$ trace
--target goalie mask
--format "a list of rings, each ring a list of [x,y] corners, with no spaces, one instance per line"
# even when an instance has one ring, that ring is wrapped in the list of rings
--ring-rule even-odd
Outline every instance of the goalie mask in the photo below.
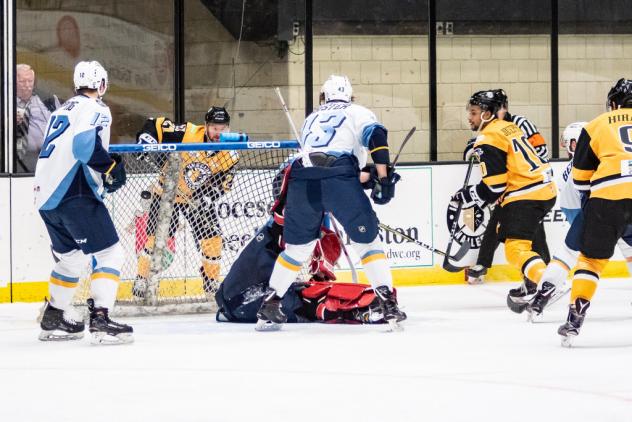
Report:
[[[75,66],[73,78],[75,91],[82,89],[88,89],[97,90],[99,97],[102,97],[106,92],[108,84],[108,76],[106,71],[98,61],[82,61]]]
[[[336,75],[330,75],[321,88],[321,102],[339,101],[348,102],[352,101],[352,88],[349,80],[346,76]]]

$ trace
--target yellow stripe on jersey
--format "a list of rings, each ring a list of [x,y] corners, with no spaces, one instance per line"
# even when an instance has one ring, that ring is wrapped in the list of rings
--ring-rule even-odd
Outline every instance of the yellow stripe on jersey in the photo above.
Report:
[[[572,174],[573,180],[581,182],[589,182],[595,172],[594,170],[583,170],[573,167],[572,170]]]

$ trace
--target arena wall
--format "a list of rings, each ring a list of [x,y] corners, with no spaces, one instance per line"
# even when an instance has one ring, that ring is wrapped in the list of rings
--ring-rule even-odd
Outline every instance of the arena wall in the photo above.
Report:
[[[47,281],[53,262],[46,230],[33,205],[32,185],[33,180],[30,176],[29,177],[0,178],[0,219],[11,223],[0,230],[0,302],[19,301],[40,301],[47,293]],[[380,220],[422,242],[444,250],[449,238],[446,212],[451,194],[462,185],[466,169],[466,164],[401,166],[402,181],[398,184],[396,198],[388,205],[375,207]],[[463,273],[448,273],[441,268],[442,258],[403,239],[382,232],[385,250],[393,267],[395,286],[465,283]],[[553,253],[562,241],[568,224],[557,205],[547,218],[545,224],[547,232],[549,247]],[[519,272],[507,265],[501,245],[496,254],[495,264],[488,276],[489,281],[520,280]],[[618,250],[606,270],[605,276],[624,277],[629,274]],[[340,261],[342,268],[337,273],[341,281],[351,280],[345,261],[342,257]],[[567,163],[553,163],[556,176],[561,178],[562,169]],[[481,176],[474,174],[473,182]],[[360,279],[365,279],[360,271]]]

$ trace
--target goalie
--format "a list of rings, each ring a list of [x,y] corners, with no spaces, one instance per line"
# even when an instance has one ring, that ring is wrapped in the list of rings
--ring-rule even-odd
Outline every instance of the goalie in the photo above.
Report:
[[[183,216],[189,224],[198,250],[201,256],[200,273],[202,277],[204,293],[210,296],[215,292],[219,285],[220,262],[222,250],[222,234],[214,204],[232,188],[235,166],[240,156],[234,151],[197,151],[183,153],[179,171],[174,208],[169,225],[169,249],[162,258],[163,267],[168,267],[172,260],[171,254],[175,246],[173,239],[178,226],[179,216]],[[191,123],[177,124],[164,117],[148,119],[137,136],[138,144],[218,142],[221,133],[229,130],[230,116],[223,107],[211,107],[206,114],[204,126]],[[137,267],[137,275],[133,288],[133,295],[138,298],[144,298],[147,289],[151,260],[156,241],[156,233],[164,180],[164,174],[150,192],[145,191],[141,194],[151,200],[144,236],[144,245],[140,248]],[[158,157],[154,165],[162,170],[165,164],[164,157]]]
[[[371,324],[385,322],[380,304],[371,286],[363,284],[331,283],[336,279],[333,269],[341,253],[340,243],[335,233],[322,226],[319,237],[312,253],[309,268],[311,278],[307,283],[298,281],[292,284],[283,299],[282,305],[289,322],[311,322],[316,321],[332,323]],[[216,318],[221,322],[238,322],[255,323],[257,319],[257,312],[270,289],[269,280],[277,258],[285,246],[283,238],[284,210],[287,191],[287,184],[291,167],[287,166],[278,174],[273,183],[273,193],[276,198],[271,210],[273,216],[264,226],[259,229],[253,239],[240,254],[216,293],[215,298],[219,307]],[[366,167],[361,174],[361,181],[365,189],[373,189],[373,183],[369,176],[372,170]]]

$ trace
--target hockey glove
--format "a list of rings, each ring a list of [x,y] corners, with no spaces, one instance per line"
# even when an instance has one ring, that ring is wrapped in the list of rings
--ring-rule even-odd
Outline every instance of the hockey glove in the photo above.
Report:
[[[387,204],[394,197],[395,193],[395,185],[402,177],[397,173],[395,173],[394,169],[390,168],[388,170],[387,176],[382,178],[375,178],[375,184],[372,191],[371,196],[374,203],[380,205]]]
[[[362,183],[361,183],[364,190],[373,190],[374,187],[377,179],[378,179],[377,172],[375,165],[370,164],[361,169],[361,173],[369,173],[368,180]]]
[[[471,139],[467,141],[466,147],[463,154],[463,160],[465,161],[469,161],[471,156],[474,152],[474,143],[475,145],[476,138],[471,138]]]
[[[118,154],[110,154],[110,156],[114,162],[114,165],[106,173],[102,174],[102,176],[104,187],[107,193],[112,193],[121,188],[125,184],[127,179],[126,174],[124,163],[121,156]]]
[[[451,199],[452,202],[461,202],[464,209],[470,208],[476,205],[480,207],[484,207],[486,205],[486,201],[481,198],[480,197],[477,192],[476,185],[471,185],[459,190],[455,193]]]

